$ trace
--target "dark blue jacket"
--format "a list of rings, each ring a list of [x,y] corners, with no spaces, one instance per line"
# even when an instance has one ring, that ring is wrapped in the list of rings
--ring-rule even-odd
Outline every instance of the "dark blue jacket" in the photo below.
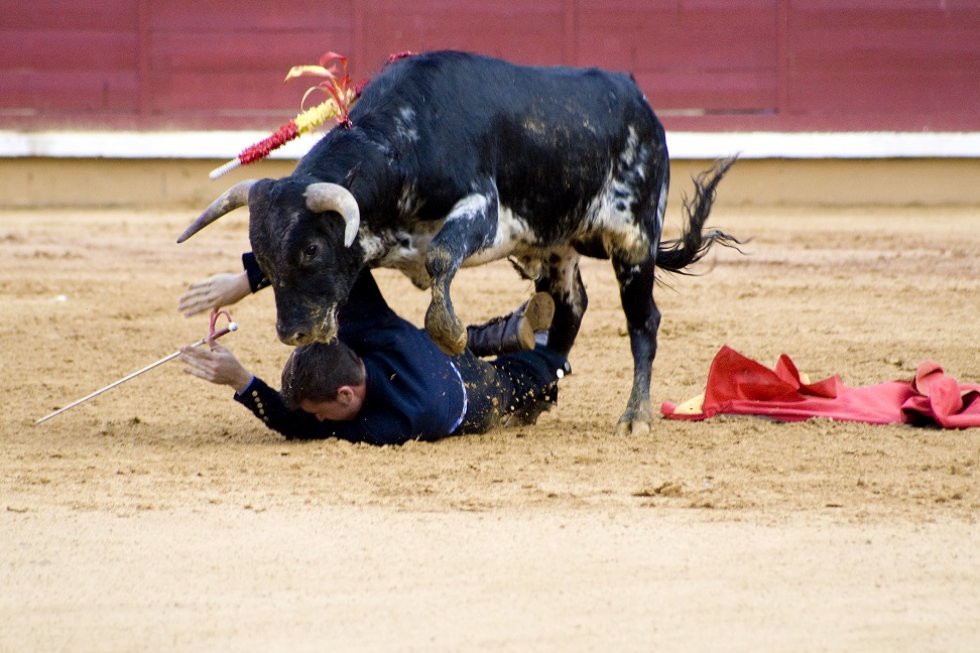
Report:
[[[397,444],[413,439],[435,439],[453,434],[461,425],[465,404],[465,392],[461,378],[451,359],[438,348],[427,334],[393,312],[384,299],[369,270],[360,273],[350,293],[348,301],[338,312],[339,338],[363,360],[367,374],[367,391],[364,405],[355,420],[342,422],[320,421],[306,411],[286,409],[277,391],[257,378],[235,399],[247,407],[268,426],[289,438],[317,438],[336,437],[351,441],[378,444]],[[250,280],[258,278],[246,259]],[[256,281],[252,283],[253,290],[262,286]]]

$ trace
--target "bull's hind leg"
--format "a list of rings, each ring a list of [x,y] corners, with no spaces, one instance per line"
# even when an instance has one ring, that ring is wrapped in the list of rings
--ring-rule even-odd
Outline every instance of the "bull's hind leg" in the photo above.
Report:
[[[567,358],[577,336],[588,301],[578,264],[579,256],[572,248],[550,252],[544,260],[536,258],[514,263],[523,277],[535,277],[536,292],[548,293],[554,301],[554,313],[548,332],[547,346]],[[512,415],[509,424],[534,424],[541,412],[548,409],[558,396],[550,395],[525,407]],[[564,371],[569,372],[567,365]]]
[[[453,208],[440,231],[432,240],[426,254],[425,267],[432,280],[432,298],[425,317],[425,327],[429,334],[442,350],[451,355],[462,353],[465,347],[467,338],[466,329],[455,313],[451,300],[450,289],[453,278],[467,257],[493,244],[497,231],[498,204],[495,190],[482,194],[472,194],[459,201]]]
[[[657,347],[657,335],[661,317],[653,298],[655,265],[653,261],[637,265],[624,263],[614,258],[613,263],[619,285],[622,304],[626,317],[634,365],[633,384],[625,412],[620,418],[616,428],[616,435],[646,435],[649,431],[652,417],[650,403],[650,389],[652,366]]]
[[[580,328],[583,317],[588,305],[588,299],[579,268],[579,256],[571,247],[551,254],[542,266],[541,275],[536,281],[536,291],[549,293],[554,300],[555,310],[548,336],[548,347],[558,351],[567,356],[571,350]]]

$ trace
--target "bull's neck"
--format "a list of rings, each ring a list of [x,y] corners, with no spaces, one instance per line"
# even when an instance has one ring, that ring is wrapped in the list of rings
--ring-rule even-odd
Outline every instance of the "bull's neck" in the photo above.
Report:
[[[299,163],[294,173],[313,180],[339,184],[351,191],[357,201],[360,212],[361,225],[358,239],[366,264],[384,257],[391,246],[391,231],[398,218],[398,199],[402,183],[390,148],[372,138],[360,127],[350,129],[336,128],[322,138]]]
[[[388,211],[394,207],[399,185],[391,158],[384,147],[373,140],[359,128],[346,129],[337,127],[320,140],[300,162],[294,174],[308,176],[317,180],[339,184],[349,189],[358,202],[362,220],[374,224],[379,218],[383,220]]]

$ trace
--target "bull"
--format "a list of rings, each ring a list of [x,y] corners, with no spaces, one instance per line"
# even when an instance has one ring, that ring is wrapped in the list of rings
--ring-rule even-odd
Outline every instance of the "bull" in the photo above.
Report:
[[[556,310],[547,345],[567,355],[577,335],[588,301],[579,270],[580,255],[612,260],[627,322],[634,365],[632,391],[615,431],[620,434],[648,432],[651,419],[650,382],[661,316],[653,297],[656,269],[679,272],[705,255],[712,244],[739,242],[723,232],[704,230],[718,183],[735,159],[724,160],[695,179],[696,195],[686,204],[686,225],[681,239],[661,242],[669,179],[669,161],[664,128],[631,76],[592,69],[527,67],[463,52],[441,51],[412,56],[390,64],[364,88],[345,125],[334,128],[312,147],[287,178],[242,181],[224,193],[178,238],[180,243],[234,208],[249,206],[249,242],[275,293],[278,338],[288,346],[332,340],[337,331],[336,316],[361,268],[382,266],[403,271],[418,288],[432,290],[424,326],[446,353],[460,353],[467,334],[453,307],[449,288],[458,269],[508,257],[521,273],[554,298]]]

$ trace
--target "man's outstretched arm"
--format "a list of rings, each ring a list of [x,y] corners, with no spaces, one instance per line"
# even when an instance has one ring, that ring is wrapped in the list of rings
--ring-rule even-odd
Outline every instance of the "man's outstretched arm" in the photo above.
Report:
[[[269,286],[268,281],[258,264],[253,253],[249,252],[242,255],[243,271],[239,273],[220,273],[201,281],[192,283],[179,299],[178,311],[189,317],[200,313],[234,304],[250,294]]]

